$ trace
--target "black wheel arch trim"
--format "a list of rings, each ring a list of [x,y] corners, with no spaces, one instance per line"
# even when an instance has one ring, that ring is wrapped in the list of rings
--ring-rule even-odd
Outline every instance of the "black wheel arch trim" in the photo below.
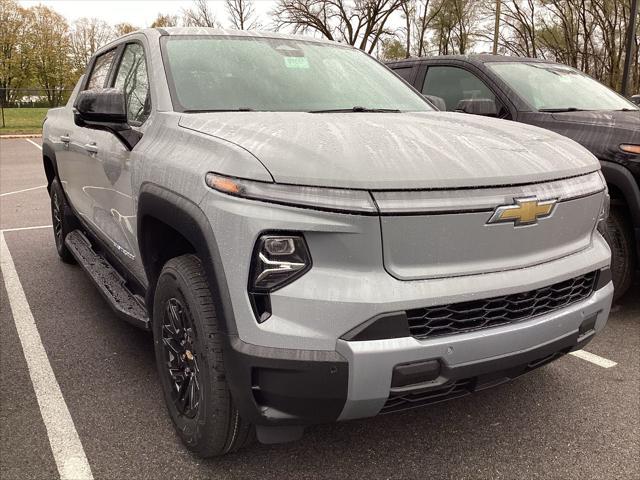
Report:
[[[223,319],[221,325],[224,329],[224,334],[233,334],[237,333],[234,314],[223,265],[213,230],[205,214],[196,203],[177,193],[153,183],[143,183],[138,198],[137,221],[137,232],[141,258],[149,283],[146,298],[148,306],[152,306],[156,280],[151,269],[151,260],[145,250],[145,232],[143,227],[145,218],[151,217],[166,224],[184,236],[194,247],[198,256],[201,260],[212,292],[217,311],[222,315]]]
[[[629,211],[633,225],[636,229],[640,227],[640,189],[636,181],[629,170],[622,166],[613,162],[601,160],[601,168],[607,182],[617,187],[621,192],[629,208]]]
[[[52,181],[54,177],[60,178],[58,171],[57,162],[55,152],[52,146],[47,142],[43,140],[42,147],[43,166],[47,180],[47,191],[51,192],[50,191]],[[53,175],[54,176],[50,177],[50,173],[47,169],[47,159],[51,162],[51,166],[53,170]],[[61,186],[64,194],[64,189],[61,184]]]

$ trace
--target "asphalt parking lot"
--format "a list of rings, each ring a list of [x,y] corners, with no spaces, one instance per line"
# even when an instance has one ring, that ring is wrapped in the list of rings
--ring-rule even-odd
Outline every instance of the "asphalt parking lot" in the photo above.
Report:
[[[567,479],[640,478],[640,284],[622,302],[614,307],[607,327],[585,350],[615,363],[600,364],[570,355],[507,384],[440,405],[366,420],[311,427],[301,442],[273,446],[255,445],[225,458],[203,461],[192,456],[182,447],[166,414],[153,358],[151,336],[117,319],[80,268],[60,263],[54,249],[45,179],[41,164],[40,139],[0,140],[0,240],[4,239],[0,313],[0,476],[3,480],[59,478],[59,468],[53,452],[71,437],[49,441],[63,412],[53,411],[54,418],[44,427],[48,403],[58,405],[49,390],[36,395],[35,383],[50,365],[67,408],[83,454],[95,479],[288,478],[415,478],[490,479],[540,478]],[[39,356],[21,346],[34,344],[33,338],[23,339],[31,314],[47,356]],[[21,286],[26,302],[15,307],[16,284]],[[7,260],[10,256],[17,276],[12,276]]]

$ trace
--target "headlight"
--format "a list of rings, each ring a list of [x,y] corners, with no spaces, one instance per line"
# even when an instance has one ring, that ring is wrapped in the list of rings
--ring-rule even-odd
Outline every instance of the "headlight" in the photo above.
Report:
[[[270,183],[241,179],[219,175],[214,173],[207,173],[205,180],[208,186],[218,191],[226,194],[255,200],[293,206],[345,213],[354,213],[368,215],[377,215],[377,209],[369,192],[362,190],[304,186]]]
[[[640,155],[640,145],[630,144],[621,144],[619,147],[623,152],[628,153]]]
[[[305,240],[301,235],[277,234],[264,234],[258,240],[253,252],[248,291],[256,317],[261,324],[271,316],[271,310],[269,294],[274,291],[290,283],[304,274],[311,268],[312,262]]]
[[[610,208],[610,196],[606,187],[606,181],[602,172],[598,172],[602,181],[605,186],[604,196],[603,201],[598,219],[597,226],[598,231],[604,233],[606,226],[606,222],[609,216]]]

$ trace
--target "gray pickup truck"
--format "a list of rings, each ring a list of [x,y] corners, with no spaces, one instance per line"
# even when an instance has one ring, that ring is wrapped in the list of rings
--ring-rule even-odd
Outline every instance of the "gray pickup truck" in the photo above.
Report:
[[[201,456],[220,455],[240,448],[254,436],[266,443],[299,439],[306,425],[386,414],[457,397],[509,380],[585,345],[606,323],[613,294],[609,249],[596,227],[607,219],[608,195],[597,158],[572,140],[541,128],[493,119],[439,112],[387,68],[357,49],[331,42],[283,35],[182,28],[145,30],[124,36],[95,53],[66,107],[48,112],[43,131],[43,160],[50,194],[56,248],[63,261],[80,263],[118,315],[153,334],[160,383],[172,421],[187,447]]]

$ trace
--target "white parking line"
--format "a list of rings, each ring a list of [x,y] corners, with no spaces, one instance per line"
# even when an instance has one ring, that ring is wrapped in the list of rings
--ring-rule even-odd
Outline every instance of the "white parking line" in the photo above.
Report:
[[[2,232],[0,232],[0,265],[10,306],[40,410],[59,475],[62,480],[78,480],[93,479],[92,472],[70,414],[44,348],[12,258]]]
[[[8,192],[0,194],[0,197],[5,196],[21,193],[38,189],[45,188],[48,186],[46,185],[39,185],[41,186],[33,187],[16,191]]]
[[[25,140],[33,145],[40,150],[42,150],[42,146],[33,141],[29,139],[25,139]]]
[[[582,350],[578,350],[570,353],[572,355],[597,365],[604,368],[610,368],[616,366],[617,362],[604,358],[592,353]]]
[[[52,228],[52,225],[43,225],[39,226],[21,227],[13,228],[9,228],[0,230],[0,232],[10,232],[28,230],[51,228]]]

